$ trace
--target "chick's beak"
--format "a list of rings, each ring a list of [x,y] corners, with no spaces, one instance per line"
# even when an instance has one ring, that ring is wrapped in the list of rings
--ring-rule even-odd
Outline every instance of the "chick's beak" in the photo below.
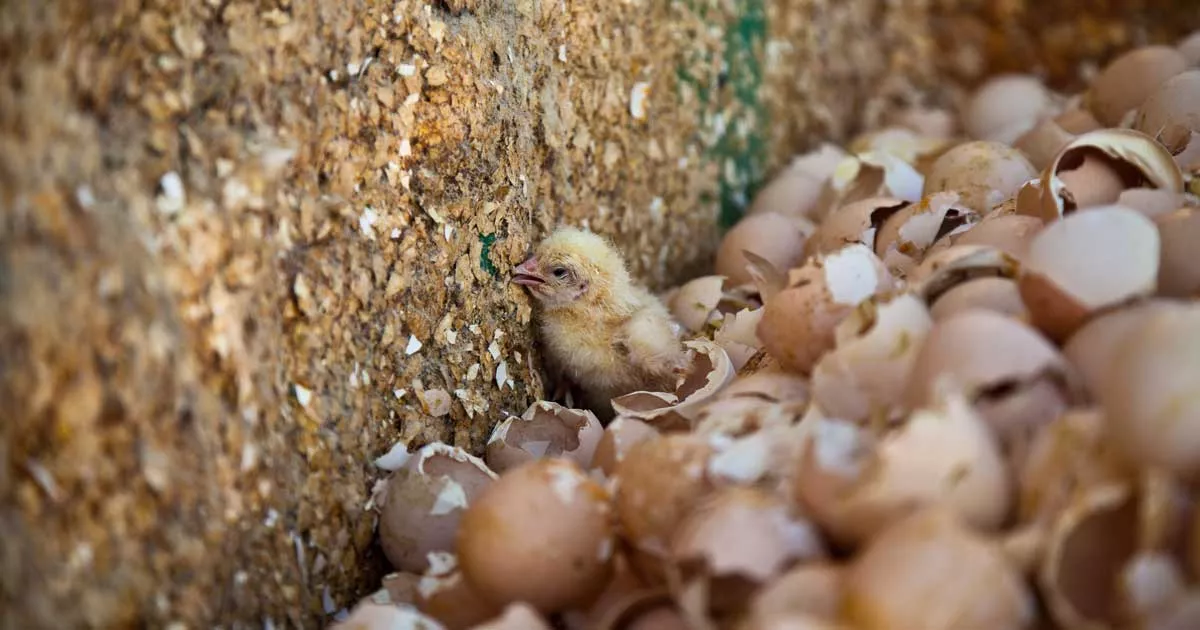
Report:
[[[535,286],[545,284],[545,277],[540,273],[537,257],[530,257],[518,266],[514,268],[512,282],[522,285],[529,286]]]

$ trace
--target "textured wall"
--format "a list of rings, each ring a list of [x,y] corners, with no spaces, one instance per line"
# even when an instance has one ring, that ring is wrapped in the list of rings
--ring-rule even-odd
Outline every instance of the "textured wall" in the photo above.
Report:
[[[1058,45],[1093,57],[1158,33],[1138,29],[1119,37],[1107,13],[1069,24],[1063,11],[1040,32],[1022,0],[984,3],[785,0],[455,0],[449,3],[314,0],[9,0],[0,4],[0,532],[0,628],[150,625],[320,627],[324,594],[336,609],[351,604],[381,573],[365,499],[376,475],[369,462],[401,438],[415,446],[438,438],[477,451],[502,412],[519,412],[541,392],[525,296],[505,284],[506,272],[555,221],[585,222],[623,244],[638,275],[660,288],[706,265],[722,220],[732,221],[761,178],[824,133],[841,138],[894,103],[930,87],[941,100],[950,93],[937,76],[969,80],[1012,59],[1012,49],[1073,71],[1077,58],[1053,52]],[[442,416],[436,391],[445,390],[453,402]],[[1186,26],[1144,11],[1155,23]]]

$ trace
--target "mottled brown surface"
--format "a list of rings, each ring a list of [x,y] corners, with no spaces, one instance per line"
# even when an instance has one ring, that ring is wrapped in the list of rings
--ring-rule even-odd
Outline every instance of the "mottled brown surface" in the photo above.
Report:
[[[1036,59],[1065,77],[1084,55],[1101,55],[1148,37],[1098,13],[1075,23],[1065,1],[1043,21],[1019,0],[986,3],[1007,29],[1033,34],[998,38],[966,2],[769,1],[765,40],[747,53],[766,64],[757,111],[718,80],[731,16],[756,2],[461,0],[435,5],[412,1],[7,0],[0,5],[0,495],[0,628],[165,626],[175,620],[189,627],[323,627],[323,592],[337,610],[377,585],[383,567],[372,541],[374,519],[364,508],[376,472],[370,462],[399,439],[416,446],[439,438],[478,452],[502,411],[518,413],[540,394],[526,298],[505,283],[506,272],[555,221],[587,222],[625,246],[637,275],[659,288],[705,265],[715,245],[721,174],[735,171],[728,155],[758,151],[765,172],[828,133],[839,139],[922,88],[943,100],[949,92],[938,76],[972,80],[987,68]],[[446,390],[454,399],[448,416],[432,417],[416,392],[422,388]],[[631,115],[630,92],[639,81],[650,85],[644,119]],[[162,182],[172,172],[182,181],[183,200],[163,194]],[[1175,35],[1188,25],[1144,12]],[[502,363],[513,382],[497,388],[495,372]],[[941,56],[938,43],[967,46]],[[757,149],[736,138],[761,136]],[[409,357],[410,336],[424,345]]]

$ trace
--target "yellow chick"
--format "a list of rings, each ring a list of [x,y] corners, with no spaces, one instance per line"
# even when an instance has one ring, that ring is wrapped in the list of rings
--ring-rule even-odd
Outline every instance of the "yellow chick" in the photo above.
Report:
[[[567,378],[581,391],[584,404],[604,421],[612,417],[611,399],[638,390],[673,391],[678,377],[686,371],[688,358],[668,310],[653,294],[633,282],[620,253],[605,239],[584,229],[560,228],[540,243],[532,256],[514,269],[512,281],[525,287],[537,301],[537,319],[549,369]]]

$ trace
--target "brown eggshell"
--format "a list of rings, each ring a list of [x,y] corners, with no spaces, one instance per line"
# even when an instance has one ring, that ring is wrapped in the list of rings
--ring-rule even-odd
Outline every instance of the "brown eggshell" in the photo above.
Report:
[[[1112,60],[1092,82],[1086,100],[1089,109],[1103,125],[1112,127],[1117,125],[1128,112],[1140,106],[1163,82],[1187,69],[1187,60],[1176,49],[1165,46],[1147,46],[1129,51]]]
[[[607,475],[613,475],[618,465],[632,446],[638,442],[656,437],[660,434],[655,428],[643,421],[633,418],[619,416],[606,427],[595,451],[590,467],[594,469],[598,468]]]
[[[1122,191],[1115,204],[1135,210],[1152,219],[1156,220],[1185,206],[1188,200],[1186,195],[1169,191],[1147,188],[1133,188]]]
[[[912,166],[916,166],[922,158],[940,150],[948,143],[948,136],[933,136],[912,130],[903,126],[890,126],[860,134],[849,143],[848,148],[852,153],[860,157],[872,154],[885,154],[896,158]]]
[[[617,553],[614,557],[614,569],[613,576],[604,590],[587,608],[567,611],[562,616],[568,630],[594,630],[602,626],[602,621],[612,616],[614,611],[621,612],[631,599],[645,592],[648,588],[634,573],[629,564],[628,560],[623,553]]]
[[[377,603],[368,597],[357,603],[345,618],[329,626],[329,630],[393,630],[397,629],[430,630],[444,630],[444,627],[435,620],[406,605],[395,605],[388,603]]]
[[[500,616],[473,627],[473,630],[551,630],[551,626],[546,621],[534,608],[524,603],[518,603],[508,605]]]
[[[1117,352],[1129,332],[1133,331],[1149,314],[1167,308],[1175,308],[1178,304],[1166,300],[1150,299],[1098,315],[1076,331],[1063,346],[1063,354],[1079,374],[1082,383],[1094,398],[1104,386],[1105,376],[1111,365],[1118,360]]]
[[[1016,194],[1021,185],[1037,176],[1037,172],[1027,158],[1017,150],[999,142],[975,141],[959,145],[942,155],[933,165],[925,183],[923,195],[947,191],[959,192],[962,205],[984,215],[993,208]]]
[[[836,347],[821,358],[813,370],[812,387],[814,400],[830,415],[843,419],[857,421],[903,413],[902,404],[906,383],[918,350],[933,323],[923,300],[910,294],[902,294],[886,301],[872,297],[860,304],[835,330]]]
[[[639,551],[659,559],[667,558],[669,542],[679,524],[693,508],[714,486],[704,472],[713,450],[706,439],[688,434],[670,434],[636,443],[617,466],[615,477],[618,481],[615,504],[624,536]]]
[[[757,332],[765,350],[789,370],[802,374],[808,373],[823,353],[834,346],[836,325],[860,303],[871,296],[891,288],[894,281],[877,257],[865,245],[855,244],[823,257],[812,259],[795,273],[795,282],[766,304]]]
[[[1054,524],[1049,544],[1038,575],[1038,582],[1051,615],[1060,627],[1071,628],[1111,627],[1118,619],[1118,575],[1136,550],[1138,522],[1137,501],[1127,485],[1109,484],[1091,488],[1079,495]]]
[[[801,259],[807,237],[816,229],[806,219],[765,212],[744,217],[724,236],[716,256],[715,269],[717,274],[728,278],[731,285],[749,284],[754,280],[746,268],[748,262],[742,251],[747,250],[769,261],[778,268],[786,270]]]
[[[378,501],[380,513],[379,531],[381,545],[386,556],[397,570],[423,574],[428,566],[428,553],[440,551],[452,551],[463,512],[477,499],[496,478],[495,474],[480,460],[460,449],[438,442],[423,447],[389,478],[385,492]]]
[[[1115,202],[1125,188],[1125,182],[1113,164],[1105,158],[1101,152],[1081,151],[1077,153],[1081,162],[1069,168],[1065,163],[1060,163],[1057,176],[1071,196],[1074,208],[1080,209],[1111,204]]]
[[[1053,339],[1063,341],[1096,312],[1153,293],[1156,287],[1160,250],[1158,230],[1153,222],[1138,212],[1118,206],[1107,206],[1073,214],[1043,228],[1032,240],[1019,282],[1020,292],[1035,325]]]
[[[604,588],[610,578],[616,540],[608,493],[572,461],[563,457],[531,461],[507,472],[486,490],[464,514],[457,540],[458,557],[463,576],[485,600],[501,607],[521,600],[546,614],[589,604]]]
[[[1182,478],[1193,479],[1200,477],[1200,307],[1191,302],[1185,306],[1156,309],[1138,321],[1119,343],[1098,395],[1110,421],[1110,430],[1116,442],[1137,462],[1169,471]]]
[[[1104,128],[1087,109],[1080,107],[1072,107],[1052,119],[1063,131],[1073,135],[1078,135]]]
[[[1160,253],[1158,283],[1159,295],[1182,298],[1200,296],[1200,256],[1197,256],[1197,245],[1200,241],[1200,209],[1192,208],[1185,208],[1161,217],[1156,221],[1160,239]]]
[[[964,232],[979,220],[978,214],[959,205],[959,194],[952,192],[941,192],[926,196],[918,203],[910,204],[889,217],[880,226],[876,234],[874,250],[891,272],[897,275],[904,275],[915,266],[938,238]]]
[[[1105,438],[1103,413],[1097,408],[1069,410],[1055,422],[1041,427],[1029,446],[1028,451],[1016,467],[1019,487],[1018,520],[1023,523],[1038,522],[1054,517],[1063,511],[1078,494],[1086,489],[1120,480],[1126,473],[1111,445]]]
[[[963,126],[969,135],[976,140],[988,140],[1009,144],[1035,125],[1041,119],[1054,113],[1055,107],[1051,93],[1038,78],[1028,75],[1006,74],[993,77],[974,91],[962,113]]]
[[[937,404],[913,413],[904,425],[875,442],[862,430],[847,423],[829,420],[817,423],[795,479],[797,497],[834,540],[845,546],[857,546],[921,506],[944,505],[977,529],[992,530],[1003,524],[1010,510],[1011,481],[999,447],[986,424],[957,392],[945,392]]]
[[[1032,597],[1020,575],[995,545],[964,527],[953,514],[943,509],[932,508],[919,511],[893,525],[875,538],[850,566],[845,577],[846,591],[843,618],[859,630],[911,629],[934,630],[959,630],[969,628],[996,630],[1016,630],[1031,626],[1034,614]]]
[[[909,281],[915,292],[929,304],[936,303],[941,296],[952,289],[966,282],[985,277],[1016,278],[1020,266],[1015,258],[995,247],[974,244],[952,246],[927,257],[909,276]]]
[[[809,616],[832,622],[838,618],[843,602],[843,567],[823,562],[811,562],[795,567],[759,591],[751,602],[749,615],[752,627],[759,628],[770,619],[797,614]]]
[[[590,626],[582,630],[694,630],[692,625],[688,623],[682,613],[664,589],[646,589],[629,595],[612,606],[596,625]]]
[[[756,488],[729,486],[716,491],[697,504],[672,537],[671,556],[676,564],[700,562],[706,578],[735,578],[761,584],[777,577],[794,563],[824,558],[826,554],[820,535],[815,526],[794,511],[778,496]]]
[[[941,321],[962,312],[973,309],[988,310],[1021,320],[1027,317],[1028,313],[1021,299],[1016,282],[1008,278],[994,277],[985,277],[968,281],[953,288],[941,295],[928,310],[934,321]]]
[[[1015,140],[1013,146],[1024,154],[1036,169],[1044,169],[1051,163],[1056,155],[1076,136],[1065,130],[1053,119],[1047,119],[1042,121]]]
[[[1171,153],[1179,153],[1190,139],[1191,133],[1200,133],[1200,70],[1191,70],[1176,75],[1159,85],[1140,107],[1132,128],[1160,141]]]
[[[741,371],[751,358],[762,350],[762,342],[758,339],[756,330],[763,313],[762,306],[754,309],[744,309],[725,316],[713,336],[714,342],[725,350],[732,363],[734,371]]]
[[[1077,395],[1077,377],[1053,345],[1027,325],[1003,315],[983,310],[971,310],[935,323],[917,357],[909,382],[907,401],[914,408],[930,404],[940,381],[947,379],[961,387],[993,428],[1002,436],[1052,422]],[[1045,381],[1051,399],[1031,409],[1013,400],[1028,397],[1040,400],[1049,394],[1037,386]],[[1020,408],[1021,413],[1012,412],[1014,406]]]
[[[445,554],[449,560],[444,566],[432,565],[418,583],[417,607],[425,614],[436,619],[445,626],[447,630],[467,630],[494,617],[501,612],[501,608],[481,597],[471,584],[464,580],[452,555]]]
[[[1023,259],[1027,252],[1030,242],[1035,234],[1041,230],[1044,224],[1038,217],[1012,214],[986,217],[966,231],[952,238],[953,245],[983,245],[996,248],[1019,260]]]
[[[874,248],[876,231],[886,219],[907,206],[910,202],[888,197],[872,197],[843,206],[830,213],[817,229],[807,244],[806,255],[819,255],[833,253],[850,244],[859,243]]]
[[[501,473],[533,459],[562,456],[568,457],[582,466],[589,466],[604,429],[594,414],[587,410],[567,408],[550,401],[537,401],[519,417],[511,416],[495,427],[486,448],[486,462],[492,470]]]
[[[638,391],[612,399],[612,406],[618,415],[640,419],[663,431],[684,429],[694,425],[702,408],[720,392],[735,377],[735,371],[731,360],[722,347],[706,339],[700,338],[683,342],[691,359],[689,371],[673,392],[660,392]]]
[[[908,106],[889,111],[885,115],[890,124],[906,128],[921,136],[933,139],[950,139],[957,131],[958,123],[956,115],[948,110],[935,108],[914,106]]]
[[[795,158],[756,194],[747,212],[748,215],[774,213],[787,216],[804,217],[811,213],[819,200],[824,183],[832,174],[838,163],[849,155],[835,145],[825,143],[813,151]]]
[[[809,389],[807,381],[801,377],[793,374],[778,372],[761,372],[735,378],[733,382],[722,391],[720,395],[721,399],[743,396],[751,396],[771,401],[792,401],[803,402],[809,398]]]

